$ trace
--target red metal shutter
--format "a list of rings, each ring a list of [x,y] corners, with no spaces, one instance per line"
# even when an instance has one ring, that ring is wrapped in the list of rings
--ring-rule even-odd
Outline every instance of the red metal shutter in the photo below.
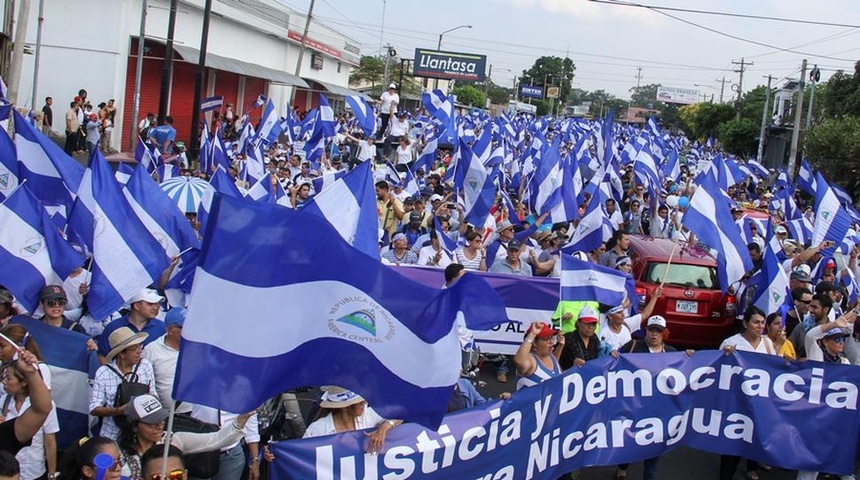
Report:
[[[175,61],[173,67],[173,78],[169,109],[168,114],[172,116],[174,120],[174,127],[176,130],[176,141],[188,142],[190,138],[190,130],[192,123],[192,117],[195,110],[193,104],[194,87],[197,68],[197,64],[192,64],[180,61]]]
[[[235,73],[218,70],[215,74],[215,84],[214,95],[222,95],[224,98],[224,102],[222,112],[226,110],[227,103],[232,103],[234,113],[238,112],[238,104],[239,76]]]
[[[257,99],[260,94],[266,94],[267,81],[266,80],[254,77],[245,77],[245,81],[244,96],[242,102],[244,109],[248,109]]]
[[[132,119],[134,100],[134,89],[137,60],[137,38],[131,38],[130,54],[127,65],[126,84],[124,97],[123,126],[121,146],[123,150],[127,148],[132,124],[136,125],[141,119],[145,118],[147,113],[153,113],[157,115],[163,64],[164,46],[147,42],[145,46],[144,57],[144,63],[141,80],[139,114],[138,119]]]

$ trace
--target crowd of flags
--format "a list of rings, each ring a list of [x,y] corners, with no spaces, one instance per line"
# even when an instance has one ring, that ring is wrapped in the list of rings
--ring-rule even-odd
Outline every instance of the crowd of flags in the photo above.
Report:
[[[753,265],[746,245],[753,240],[750,217],[736,223],[728,212],[735,203],[728,193],[730,187],[749,178],[755,185],[776,182],[767,208],[780,213],[793,238],[816,245],[831,240],[835,246],[825,251],[823,262],[856,246],[854,229],[860,218],[846,192],[830,184],[804,160],[795,186],[786,172],[771,172],[754,160],[743,161],[686,138],[665,133],[652,117],[643,129],[613,123],[613,114],[595,121],[503,114],[493,119],[481,112],[457,115],[454,97],[437,90],[421,95],[424,109],[411,116],[424,145],[411,168],[400,173],[393,165],[376,166],[367,161],[352,170],[325,174],[311,181],[316,193],[298,212],[289,212],[290,196],[268,168],[264,152],[283,135],[291,142],[304,142],[305,158],[319,171],[323,156],[344,130],[373,134],[379,122],[373,105],[359,96],[344,99],[354,115],[345,125],[338,122],[328,101],[322,94],[318,106],[299,120],[289,108],[282,117],[271,100],[261,95],[252,106],[262,119],[255,129],[245,114],[237,148],[246,157],[238,177],[251,187],[242,192],[228,174],[232,144],[204,124],[199,167],[211,177],[190,206],[181,207],[165,190],[164,183],[185,181],[155,146],[139,142],[135,150],[136,168],[121,165],[115,173],[98,151],[84,168],[15,112],[15,137],[0,129],[0,255],[5,261],[0,280],[26,308],[34,311],[42,285],[60,283],[72,272],[82,268],[88,276],[87,308],[94,318],[107,318],[142,288],[157,283],[173,259],[180,259],[166,286],[189,294],[196,270],[234,268],[251,296],[262,277],[275,286],[303,292],[308,278],[291,276],[294,270],[316,271],[316,282],[337,282],[345,296],[357,288],[385,306],[392,292],[402,289],[383,269],[372,273],[382,284],[370,285],[348,274],[321,274],[299,255],[284,255],[285,251],[308,248],[318,253],[324,244],[345,255],[338,267],[349,261],[378,265],[379,239],[374,182],[377,168],[388,170],[383,176],[412,195],[420,195],[419,170],[430,171],[443,145],[450,151],[450,161],[441,175],[452,184],[467,223],[483,226],[498,202],[513,214],[512,197],[521,199],[537,214],[547,214],[551,223],[572,222],[569,241],[562,249],[561,297],[617,304],[633,294],[627,276],[569,256],[574,252],[594,250],[614,233],[605,205],[608,199],[620,203],[626,194],[620,177],[627,166],[650,195],[650,213],[662,205],[681,209],[681,225],[707,246],[716,258],[721,289],[737,288]],[[765,234],[762,269],[746,285],[755,289],[753,304],[772,312],[789,297],[781,246],[774,233],[775,223],[755,224]],[[276,274],[268,263],[249,264],[242,242],[273,248],[294,262]],[[398,416],[436,422],[440,411],[424,402],[405,386],[397,394],[417,401],[423,410]],[[202,356],[229,339],[212,329],[192,335]],[[223,241],[218,259],[213,250],[202,251],[200,235],[187,223],[186,213],[195,213],[208,242]],[[471,310],[502,321],[505,313],[492,312],[492,298],[479,283],[471,287],[486,294]],[[440,305],[422,297],[420,312],[442,311],[465,299],[462,289],[452,289],[450,305]],[[684,185],[687,197],[679,208],[660,199],[670,186]],[[192,376],[193,355],[179,389],[191,397],[201,390]],[[795,203],[795,188],[814,198],[814,215],[809,216]],[[450,254],[458,247],[435,220],[433,225],[443,249]],[[285,384],[267,380],[254,399],[274,393]],[[200,108],[213,111],[223,106],[223,96],[204,99]],[[271,351],[273,357],[308,355],[303,344],[293,350]],[[318,235],[286,229],[298,219],[305,221]],[[852,274],[842,280],[854,298],[860,290]],[[434,325],[431,337],[448,335],[451,324]],[[426,379],[430,389],[449,385],[446,377]],[[322,384],[294,375],[287,385]],[[375,352],[372,362],[389,362],[391,352]],[[329,371],[325,380],[352,386],[347,380]],[[415,316],[404,315],[397,320],[412,330]],[[221,287],[210,282],[199,289],[216,295]],[[219,386],[235,381],[235,372],[226,372]],[[257,371],[254,360],[234,359]],[[381,393],[374,399],[395,402]],[[249,408],[224,401],[221,406]],[[427,332],[409,334],[426,339]],[[690,176],[681,176],[684,163]],[[303,301],[318,301],[313,294]]]

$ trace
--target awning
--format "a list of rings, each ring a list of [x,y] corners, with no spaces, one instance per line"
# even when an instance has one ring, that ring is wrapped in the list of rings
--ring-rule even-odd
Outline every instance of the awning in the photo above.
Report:
[[[236,59],[225,57],[207,52],[205,66],[211,68],[247,76],[265,79],[275,83],[295,86],[303,88],[311,88],[306,82],[297,76],[278,70],[251,63]],[[183,45],[174,44],[175,51],[186,61],[192,63],[197,63],[200,53],[199,49]]]
[[[327,91],[332,94],[344,97],[351,96],[359,96],[372,101],[373,99],[365,94],[361,92],[357,91],[341,86],[325,82],[315,79],[311,78],[303,77],[304,80],[311,81],[316,83],[322,86]]]

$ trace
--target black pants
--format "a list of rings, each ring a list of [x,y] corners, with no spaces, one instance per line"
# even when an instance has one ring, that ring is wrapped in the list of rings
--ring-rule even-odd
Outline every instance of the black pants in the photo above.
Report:
[[[80,137],[77,131],[71,132],[66,130],[66,140],[64,150],[67,154],[71,155],[73,152],[78,150],[78,146],[80,139]]]
[[[386,113],[382,113],[384,114],[380,114],[381,121],[381,125],[379,130],[376,136],[378,139],[382,137],[386,130],[388,126],[390,119],[390,114]]]
[[[739,456],[721,455],[720,459],[719,480],[730,480],[733,478],[738,465],[740,463],[741,457]],[[747,466],[747,472],[757,471],[759,465],[757,461],[749,459],[746,460]]]

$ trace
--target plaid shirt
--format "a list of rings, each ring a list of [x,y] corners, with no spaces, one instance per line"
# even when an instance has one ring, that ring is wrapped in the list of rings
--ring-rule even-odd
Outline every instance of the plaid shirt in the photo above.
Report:
[[[113,407],[118,386],[122,381],[115,371],[110,370],[111,366],[119,372],[118,364],[113,360],[109,366],[103,365],[97,370],[92,386],[89,405],[90,412],[97,407]],[[125,380],[138,382],[149,385],[150,393],[157,397],[152,364],[146,359],[141,359],[137,369],[137,379],[130,373],[125,376]],[[102,417],[102,423],[99,435],[110,439],[117,440],[120,430],[112,416]]]

